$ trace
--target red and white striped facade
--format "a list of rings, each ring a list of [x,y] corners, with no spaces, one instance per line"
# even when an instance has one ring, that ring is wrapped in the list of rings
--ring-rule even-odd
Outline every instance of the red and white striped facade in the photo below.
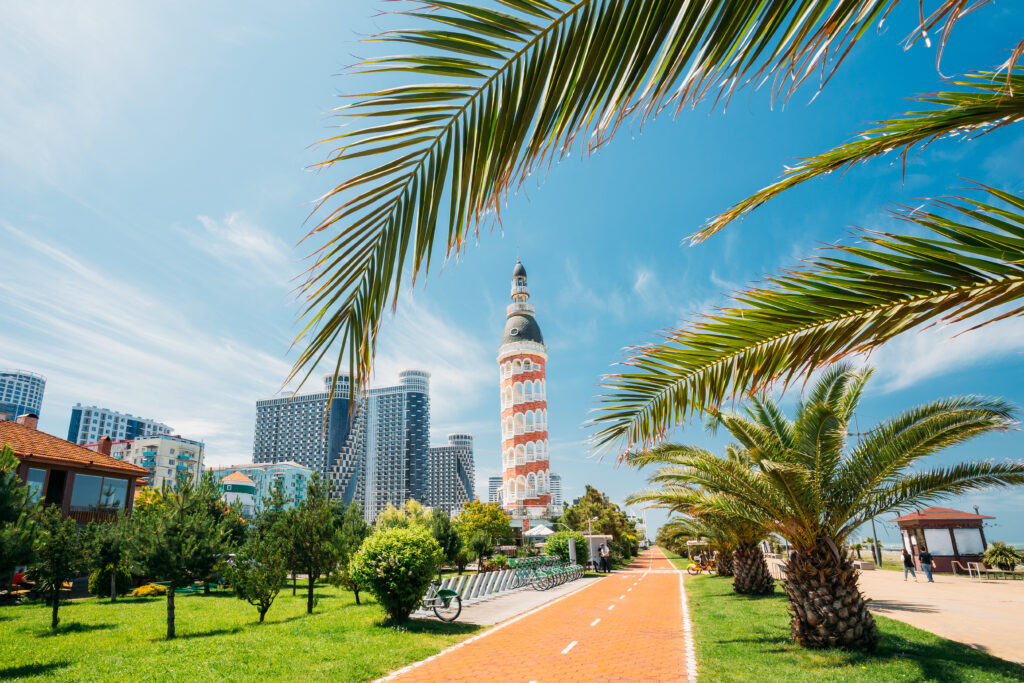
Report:
[[[513,276],[511,296],[513,302],[507,307],[508,319],[497,359],[500,371],[503,488],[501,498],[504,509],[515,516],[541,517],[546,514],[551,503],[546,391],[546,364],[548,359],[539,326],[535,319],[533,306],[529,301],[525,269],[518,261]]]

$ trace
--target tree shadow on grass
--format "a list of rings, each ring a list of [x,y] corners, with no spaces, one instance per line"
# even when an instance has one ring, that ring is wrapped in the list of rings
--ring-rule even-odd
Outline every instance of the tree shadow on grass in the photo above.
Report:
[[[85,633],[102,630],[108,630],[117,628],[116,624],[103,623],[97,624],[86,624],[76,623],[63,624],[59,625],[57,631],[53,631],[49,629],[39,634],[40,637],[49,637],[77,633]]]
[[[425,633],[439,635],[456,635],[473,633],[481,629],[479,625],[455,622],[449,623],[437,620],[411,619],[401,624],[397,624],[389,619],[379,624],[386,627],[413,633]]]
[[[188,633],[176,636],[176,639],[184,640],[234,634],[242,631],[242,627],[240,626],[229,628],[224,628],[214,629],[206,631],[193,633]]]
[[[29,664],[5,668],[0,668],[0,680],[12,680],[32,676],[40,676],[53,673],[58,669],[69,666],[70,662],[63,661],[61,662],[56,662]]]

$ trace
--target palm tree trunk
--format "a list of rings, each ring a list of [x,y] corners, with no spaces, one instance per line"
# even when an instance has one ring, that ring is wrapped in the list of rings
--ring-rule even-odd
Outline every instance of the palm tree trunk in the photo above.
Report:
[[[774,592],[774,581],[769,572],[763,553],[757,543],[741,543],[736,546],[733,556],[734,590],[739,593],[756,595],[767,594]]]
[[[167,631],[166,636],[168,640],[175,638],[175,611],[174,600],[175,588],[173,582],[167,587]]]
[[[719,552],[717,563],[717,572],[719,576],[726,577],[734,577],[734,568],[733,551],[731,550],[725,551]]]
[[[823,545],[805,552],[797,552],[787,565],[785,589],[789,598],[791,614],[791,630],[793,637],[800,645],[810,648],[842,647],[861,650],[872,650],[877,641],[876,625],[867,607],[867,601],[860,592],[857,583],[857,573],[845,549],[839,549],[837,554]]]

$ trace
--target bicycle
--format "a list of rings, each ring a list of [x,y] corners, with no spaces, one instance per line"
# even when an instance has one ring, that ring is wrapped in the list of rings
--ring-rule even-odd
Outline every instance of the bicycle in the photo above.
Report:
[[[715,561],[713,558],[702,563],[692,561],[687,570],[690,575],[698,575],[705,571],[709,574],[716,573],[715,565]]]
[[[461,598],[457,592],[449,589],[439,589],[440,581],[434,580],[423,599],[421,606],[423,610],[432,609],[437,617],[444,622],[451,622],[458,618],[461,612],[462,606]]]

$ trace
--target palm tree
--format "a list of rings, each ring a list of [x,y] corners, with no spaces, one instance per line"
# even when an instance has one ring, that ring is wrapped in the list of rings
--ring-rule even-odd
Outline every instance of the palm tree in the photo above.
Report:
[[[413,27],[383,32],[374,40],[396,46],[400,56],[366,58],[353,68],[354,74],[385,74],[394,84],[359,94],[336,112],[343,122],[366,122],[320,142],[334,147],[320,167],[343,166],[349,175],[317,203],[318,222],[309,235],[325,234],[305,281],[307,325],[299,336],[306,344],[291,373],[304,379],[337,344],[336,370],[347,353],[350,370],[361,384],[366,382],[384,310],[396,306],[404,280],[425,279],[435,261],[461,251],[480,226],[497,220],[501,201],[531,174],[576,149],[592,151],[610,140],[623,122],[632,117],[639,124],[670,107],[677,113],[711,94],[723,105],[740,86],[770,82],[773,99],[790,95],[814,74],[822,88],[858,40],[900,4],[918,5],[912,0],[475,0],[476,4],[446,0],[416,0],[397,13]],[[811,158],[777,182],[710,222],[696,238],[700,240],[782,191],[814,177],[894,150],[907,151],[941,138],[978,135],[1019,120],[1024,114],[1024,76],[1013,64],[1024,49],[1023,41],[999,70],[974,73],[956,83],[958,90],[921,99],[928,108],[880,123],[857,141]],[[939,54],[957,20],[988,0],[941,0],[910,29],[904,44],[929,43],[929,31],[940,36]],[[766,381],[780,373],[774,365],[756,379]],[[744,391],[754,384],[737,382],[731,388]]]
[[[716,565],[716,574],[721,577],[734,577],[732,554],[734,543],[732,536],[726,529],[710,524],[705,520],[696,518],[674,517],[659,529],[658,544],[664,543],[668,549],[678,552],[677,548],[684,550],[689,547],[683,544],[688,541],[702,541],[707,543],[710,550],[718,553]]]
[[[630,455],[627,462],[638,467],[656,464],[661,466],[648,480],[661,487],[630,495],[626,504],[649,503],[683,514],[692,516],[691,529],[714,541],[720,557],[720,575],[723,557],[728,571],[734,576],[734,591],[743,594],[766,594],[774,591],[774,583],[759,544],[768,534],[763,524],[716,508],[708,508],[704,503],[707,492],[695,491],[689,484],[687,463],[692,455],[699,458],[716,457],[711,452],[692,446],[668,444],[645,452]],[[752,469],[753,463],[747,451],[730,445],[726,450],[726,460],[738,467]]]
[[[690,486],[687,504],[696,514],[723,514],[747,519],[788,540],[795,552],[786,567],[785,589],[791,606],[791,634],[802,646],[815,648],[839,646],[869,650],[876,642],[875,625],[857,585],[857,573],[845,548],[846,539],[873,516],[986,487],[1024,484],[1024,463],[964,463],[945,468],[920,470],[915,467],[922,458],[982,434],[1008,429],[1014,424],[1012,407],[1002,400],[968,396],[937,401],[913,408],[873,427],[855,447],[847,443],[848,427],[871,372],[837,364],[823,373],[797,405],[794,420],[788,419],[779,404],[768,397],[751,399],[744,414],[719,413],[717,420],[749,455],[752,467],[738,459],[722,458],[702,449],[680,448],[674,457],[673,481]]]

